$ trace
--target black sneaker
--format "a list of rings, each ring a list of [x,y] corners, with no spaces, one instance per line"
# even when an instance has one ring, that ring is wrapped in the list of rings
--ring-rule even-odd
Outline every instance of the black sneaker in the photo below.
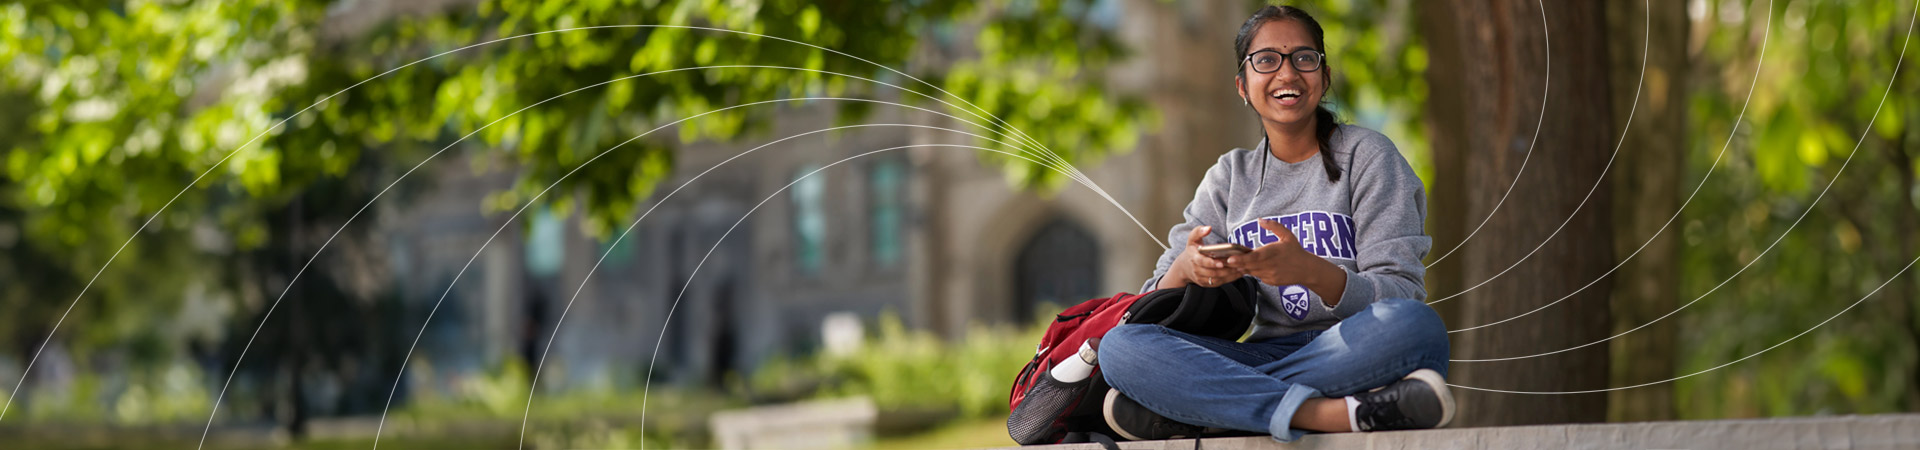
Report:
[[[1421,369],[1410,374],[1401,380],[1378,389],[1352,396],[1358,401],[1355,411],[1355,419],[1361,431],[1405,430],[1438,428],[1446,425],[1452,418],[1456,409],[1454,402],[1442,377],[1435,370]]]
[[[1120,436],[1130,440],[1156,440],[1195,437],[1202,431],[1201,427],[1178,422],[1160,415],[1152,411],[1129,398],[1116,389],[1109,389],[1102,410],[1106,423]]]

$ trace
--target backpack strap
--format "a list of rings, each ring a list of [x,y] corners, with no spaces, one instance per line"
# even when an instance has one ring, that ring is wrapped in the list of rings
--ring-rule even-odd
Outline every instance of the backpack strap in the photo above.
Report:
[[[1228,298],[1227,300],[1234,313],[1252,318],[1255,314],[1253,307],[1257,303],[1258,289],[1258,282],[1243,278],[1232,283],[1222,286]]]

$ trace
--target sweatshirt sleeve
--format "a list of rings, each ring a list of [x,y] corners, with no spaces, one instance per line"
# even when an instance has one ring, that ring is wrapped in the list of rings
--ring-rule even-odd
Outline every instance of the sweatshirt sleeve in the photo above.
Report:
[[[1211,225],[1215,228],[1205,240],[1210,243],[1225,242],[1220,224],[1227,221],[1227,199],[1230,192],[1234,157],[1240,150],[1225,153],[1208,171],[1198,187],[1192,200],[1183,212],[1184,222],[1175,226],[1170,230],[1167,238],[1169,247],[1158,260],[1153,276],[1146,281],[1139,292],[1151,292],[1166,274],[1186,245],[1187,236],[1195,227]]]
[[[1332,312],[1341,319],[1352,316],[1378,300],[1400,298],[1425,300],[1424,277],[1426,269],[1422,261],[1431,249],[1432,240],[1424,231],[1426,198],[1423,185],[1406,160],[1385,136],[1374,135],[1360,141],[1354,150],[1360,156],[1357,170],[1349,171],[1353,176],[1353,204],[1357,252],[1355,261],[1357,269],[1349,273],[1342,298]]]

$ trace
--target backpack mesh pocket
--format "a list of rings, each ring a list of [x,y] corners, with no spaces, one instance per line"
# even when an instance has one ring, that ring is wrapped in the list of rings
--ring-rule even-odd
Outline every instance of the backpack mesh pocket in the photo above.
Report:
[[[1011,412],[1007,424],[1010,437],[1022,445],[1048,444],[1057,442],[1067,430],[1063,418],[1077,406],[1086,395],[1092,379],[1071,383],[1065,383],[1043,373],[1016,409]]]

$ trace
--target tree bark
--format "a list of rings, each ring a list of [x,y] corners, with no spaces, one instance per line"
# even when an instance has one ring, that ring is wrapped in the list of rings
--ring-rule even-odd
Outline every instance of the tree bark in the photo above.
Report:
[[[1890,207],[1894,212],[1895,255],[1884,259],[1887,276],[1892,276],[1909,263],[1920,251],[1920,245],[1912,231],[1920,228],[1920,208],[1914,198],[1917,186],[1914,156],[1908,150],[1906,143],[1911,128],[1903,128],[1899,135],[1886,140],[1885,146],[1888,150],[1888,167],[1895,175],[1897,192],[1890,196],[1894,200]],[[1906,274],[1906,279],[1889,284],[1884,298],[1891,307],[1891,317],[1902,324],[1910,339],[1920,344],[1920,316],[1915,315],[1916,292],[1920,292],[1920,280],[1910,274]],[[1904,400],[1908,409],[1920,407],[1920,368],[1909,367],[1908,392]]]
[[[1616,257],[1626,261],[1613,276],[1620,282],[1613,294],[1614,333],[1627,332],[1673,311],[1678,307],[1680,227],[1668,223],[1681,201],[1681,184],[1686,168],[1686,85],[1689,20],[1684,2],[1656,2],[1621,0],[1608,5],[1608,32],[1618,44],[1612,46],[1612,87],[1616,135],[1621,137],[1618,159],[1608,176],[1614,181],[1614,249]],[[1611,341],[1612,386],[1628,386],[1664,380],[1676,375],[1676,321],[1665,319]],[[1673,384],[1663,383],[1609,393],[1609,421],[1669,421],[1676,417]]]
[[[1432,13],[1417,14],[1419,24],[1426,38],[1430,61],[1434,61],[1426,75],[1430,91],[1426,108],[1431,140],[1431,158],[1433,169],[1427,225],[1434,244],[1427,261],[1428,269],[1425,282],[1430,302],[1462,291],[1462,259],[1455,250],[1480,219],[1465,217],[1466,182],[1462,146],[1458,143],[1445,140],[1459,138],[1458,130],[1464,130],[1467,124],[1465,115],[1458,113],[1466,110],[1465,96],[1432,88],[1463,86],[1466,82],[1464,73],[1459,70],[1441,70],[1458,68],[1466,52],[1458,45],[1446,45],[1435,39],[1444,35],[1457,40],[1463,26],[1451,17]],[[1450,328],[1462,323],[1461,308],[1464,302],[1449,301],[1433,304]],[[1433,8],[1423,2],[1420,7]]]
[[[1612,266],[1611,189],[1598,182],[1614,143],[1604,5],[1597,0],[1546,2],[1543,19],[1542,2],[1522,0],[1476,0],[1441,4],[1423,3],[1425,32],[1434,56],[1428,73],[1437,175],[1434,213],[1472,225],[1492,215],[1483,229],[1443,265],[1458,265],[1458,283],[1472,291],[1450,301],[1452,329],[1483,325],[1526,314],[1597,280]],[[1514,321],[1452,335],[1454,359],[1513,357],[1565,349],[1606,338],[1609,330],[1609,282],[1602,280],[1561,303]],[[1509,361],[1452,364],[1452,382],[1463,386],[1516,391],[1570,391],[1604,389],[1608,382],[1608,347],[1599,345],[1553,355]],[[1602,421],[1606,418],[1607,394],[1525,395],[1456,389],[1461,405],[1458,427]],[[1496,215],[1494,209],[1516,178],[1520,180]],[[1563,219],[1568,223],[1550,241]],[[1551,99],[1542,113],[1543,95]],[[1435,292],[1437,299],[1452,292]]]
[[[300,260],[303,252],[304,198],[296,195],[288,209],[289,218],[285,278],[289,284],[286,288],[290,308],[288,320],[291,352],[289,356],[283,356],[287,362],[289,382],[287,400],[291,406],[287,426],[289,437],[296,441],[304,441],[307,436],[307,427],[309,419],[308,406],[304,395],[307,359],[314,354],[308,349],[308,320],[304,303],[305,297],[294,290],[292,284],[303,265]]]

